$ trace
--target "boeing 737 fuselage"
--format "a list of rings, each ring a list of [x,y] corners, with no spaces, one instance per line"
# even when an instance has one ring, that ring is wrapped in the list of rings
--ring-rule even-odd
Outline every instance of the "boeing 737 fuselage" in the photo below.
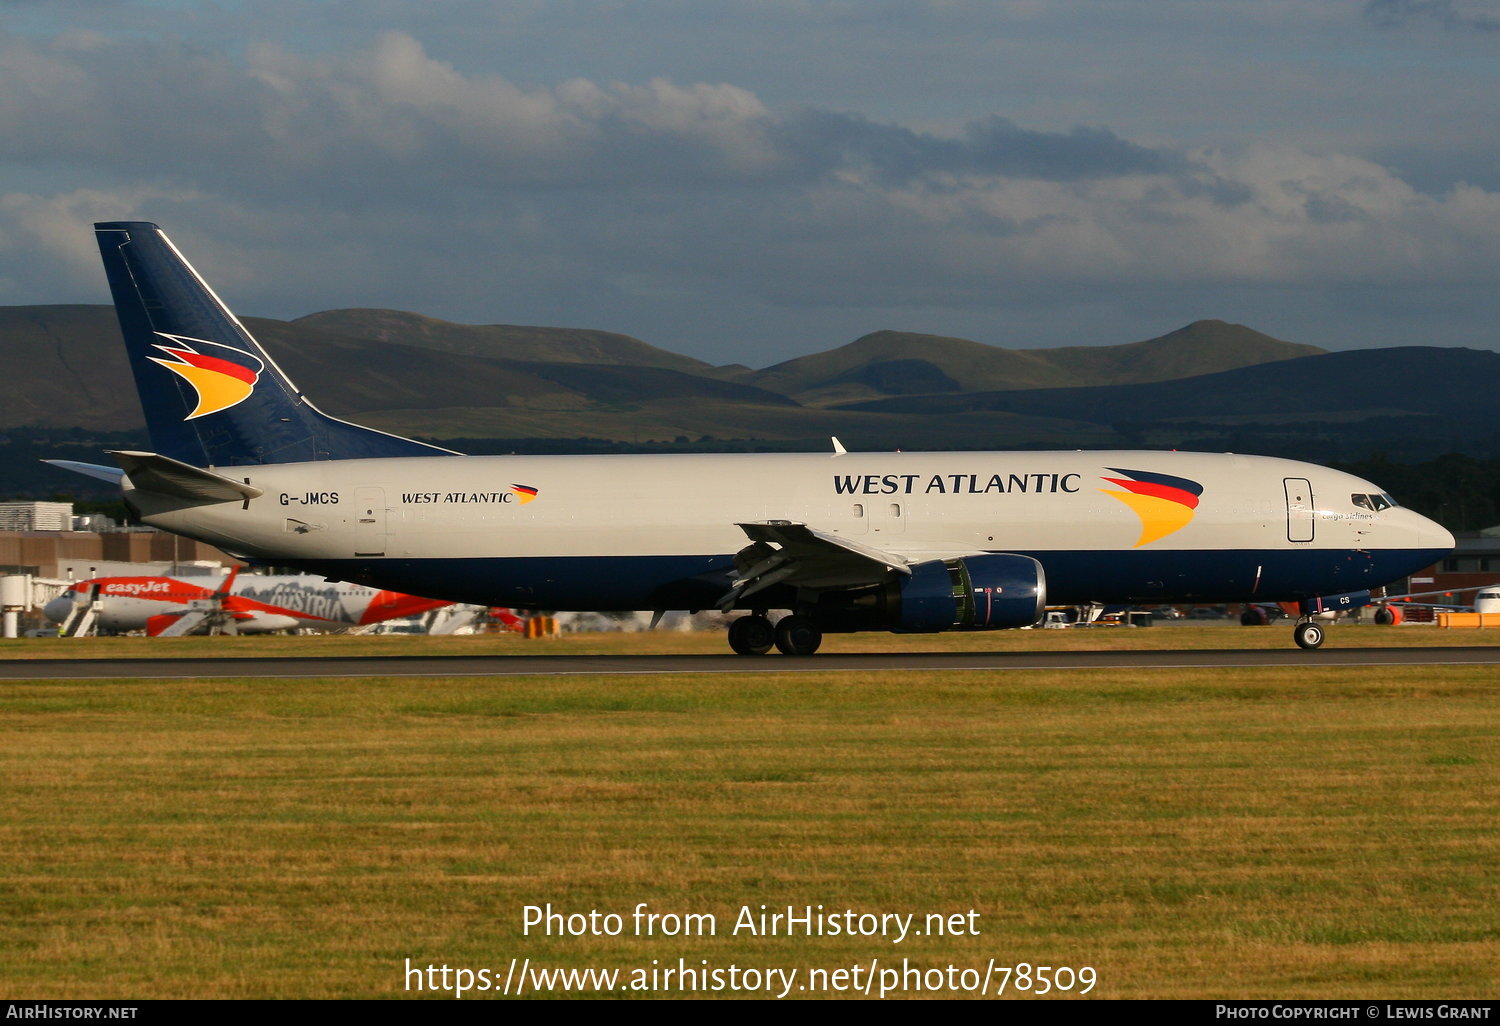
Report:
[[[397,591],[473,603],[546,610],[699,609],[747,610],[730,627],[730,644],[742,654],[815,652],[824,633],[869,630],[921,632],[1029,626],[1048,604],[1281,601],[1301,603],[1297,643],[1316,648],[1323,638],[1314,613],[1368,603],[1371,591],[1438,560],[1454,546],[1450,533],[1355,476],[1302,462],[1240,455],[1137,451],[882,453],[612,456],[464,456],[329,418],[307,401],[153,224],[117,221],[95,226],[156,452],[119,453],[125,498],[148,524],[213,543],[240,557]],[[772,627],[769,611],[790,610]]]

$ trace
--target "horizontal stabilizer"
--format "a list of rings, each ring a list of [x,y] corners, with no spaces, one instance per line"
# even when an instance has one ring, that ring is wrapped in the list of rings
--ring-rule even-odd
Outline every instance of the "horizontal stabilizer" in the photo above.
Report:
[[[130,486],[137,489],[199,502],[236,501],[256,498],[263,494],[263,489],[154,453],[127,451],[111,451],[129,479]]]
[[[113,483],[118,485],[125,472],[119,468],[66,460],[50,459],[42,462],[70,471]]]

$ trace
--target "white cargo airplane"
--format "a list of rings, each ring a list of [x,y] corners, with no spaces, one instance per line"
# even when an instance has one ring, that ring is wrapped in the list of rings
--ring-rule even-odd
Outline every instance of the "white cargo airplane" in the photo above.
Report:
[[[244,559],[399,591],[485,605],[554,610],[695,609],[748,610],[729,628],[729,645],[739,654],[812,654],[828,631],[930,632],[1021,627],[1038,621],[1046,604],[1299,602],[1296,643],[1315,649],[1324,638],[1314,614],[1366,604],[1371,590],[1443,558],[1455,543],[1445,528],[1399,505],[1372,511],[1368,498],[1384,490],[1345,473],[1283,459],[1175,452],[915,452],[788,454],[468,457],[329,417],[305,398],[153,223],[113,222],[94,226],[156,452],[114,452],[122,470],[74,464],[71,469],[120,478],[125,499],[145,523],[212,543]],[[766,612],[789,610],[773,627]]]

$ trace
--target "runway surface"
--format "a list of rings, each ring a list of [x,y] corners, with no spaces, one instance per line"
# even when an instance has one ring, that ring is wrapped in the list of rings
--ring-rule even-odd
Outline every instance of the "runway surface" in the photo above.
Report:
[[[874,674],[901,672],[1198,668],[1411,666],[1500,665],[1500,647],[1422,647],[1418,648],[1327,648],[1312,652],[1297,650],[1196,650],[1136,652],[936,653],[824,654],[811,657],[708,655],[633,655],[417,656],[373,657],[0,660],[0,680],[272,678],[316,678],[526,676],[708,674],[847,671]]]

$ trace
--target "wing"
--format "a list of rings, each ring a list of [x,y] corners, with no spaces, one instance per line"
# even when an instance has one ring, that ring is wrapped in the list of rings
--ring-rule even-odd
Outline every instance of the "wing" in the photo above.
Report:
[[[1468,609],[1471,607],[1462,603],[1417,602],[1411,600],[1440,596],[1451,598],[1473,592],[1477,601],[1479,592],[1500,588],[1500,583],[1486,585],[1462,587],[1416,593],[1406,593],[1398,595],[1387,595],[1379,601],[1389,604],[1439,609]]]
[[[773,585],[783,583],[805,588],[846,588],[879,583],[892,571],[910,575],[909,563],[904,557],[836,535],[815,530],[802,523],[787,521],[766,521],[737,524],[753,542],[735,556],[736,570],[729,590],[715,605],[725,612],[743,599]]]
[[[189,635],[206,626],[212,632],[216,629],[230,635],[239,633],[234,622],[239,615],[228,607],[233,600],[231,591],[240,569],[237,565],[224,578],[210,598],[192,600],[187,608],[150,617],[147,622],[148,635],[155,637],[180,637]]]

